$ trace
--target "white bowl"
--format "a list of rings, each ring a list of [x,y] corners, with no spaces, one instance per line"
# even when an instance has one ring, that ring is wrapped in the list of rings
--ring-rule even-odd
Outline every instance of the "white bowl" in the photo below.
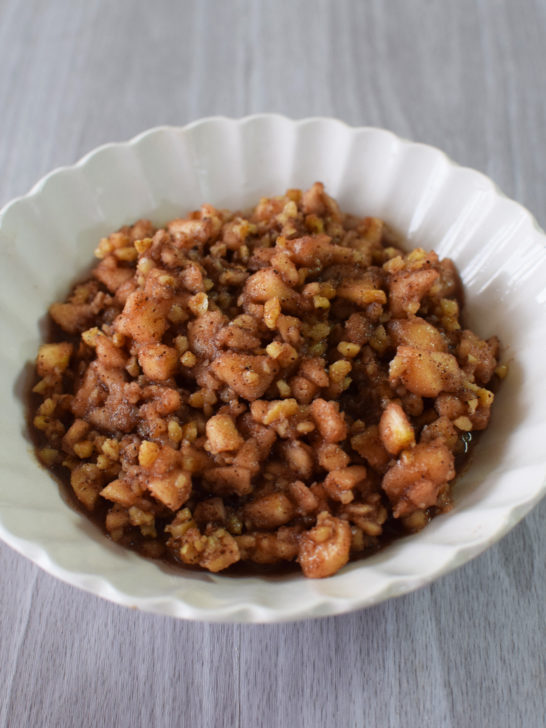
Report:
[[[336,120],[319,118],[294,121],[275,115],[260,115],[238,120],[211,117],[182,128],[155,128],[128,142],[100,147],[72,167],[56,170],[39,182],[28,195],[12,202],[0,214],[0,330],[1,434],[0,536],[11,546],[63,581],[124,605],[178,617],[214,621],[271,622],[337,614],[367,606],[420,587],[474,557],[512,528],[545,493],[546,389],[544,385],[546,326],[546,238],[525,208],[503,196],[489,179],[475,171],[455,165],[438,149],[402,140],[386,130],[349,127]],[[235,577],[179,570],[144,559],[112,543],[82,515],[68,507],[55,481],[36,462],[25,430],[24,369],[33,361],[40,339],[40,323],[50,302],[66,295],[70,283],[90,264],[98,238],[144,215],[158,224],[209,201],[218,207],[247,208],[261,196],[282,193],[288,187],[305,187],[322,180],[345,211],[383,217],[414,246],[433,248],[442,256],[452,256],[459,268],[467,291],[467,321],[481,336],[499,335],[512,365],[498,395],[490,427],[477,445],[469,471],[455,485],[455,508],[434,520],[424,531],[398,541],[367,560],[351,563],[327,580],[307,580],[298,574],[285,577]]]

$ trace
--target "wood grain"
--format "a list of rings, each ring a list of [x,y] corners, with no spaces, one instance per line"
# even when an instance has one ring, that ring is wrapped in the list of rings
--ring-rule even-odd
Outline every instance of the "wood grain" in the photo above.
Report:
[[[214,113],[236,116],[258,111],[277,111],[293,116],[334,115],[352,124],[384,125],[401,135],[443,147],[458,162],[480,168],[546,224],[546,185],[544,139],[546,124],[546,3],[542,0],[381,1],[277,0],[132,1],[84,0],[0,0],[0,205],[27,190],[41,176],[57,165],[71,163],[99,143],[125,139],[151,126],[164,123],[179,124]],[[543,728],[546,709],[545,630],[546,575],[545,502],[504,539],[473,562],[420,591],[355,614],[295,624],[267,626],[234,626],[195,624],[129,611],[82,593],[48,576],[5,546],[0,544],[0,727],[101,726],[251,726],[261,728],[337,726]]]

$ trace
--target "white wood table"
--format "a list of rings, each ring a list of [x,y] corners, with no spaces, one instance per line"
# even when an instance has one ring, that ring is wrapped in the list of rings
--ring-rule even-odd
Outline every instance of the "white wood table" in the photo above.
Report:
[[[236,116],[258,111],[278,111],[291,116],[334,115],[350,123],[384,126],[406,137],[440,146],[459,162],[482,170],[546,224],[546,2],[542,0],[361,0],[247,0],[155,0],[0,0],[0,205],[23,192],[52,167],[73,162],[99,143],[125,139],[155,124],[181,124],[214,113]],[[129,611],[60,583],[0,544],[0,728],[184,726],[323,727],[542,728],[546,723],[545,621],[546,585],[545,501],[506,537],[475,561],[415,593],[347,616],[276,626],[231,626],[190,623]]]

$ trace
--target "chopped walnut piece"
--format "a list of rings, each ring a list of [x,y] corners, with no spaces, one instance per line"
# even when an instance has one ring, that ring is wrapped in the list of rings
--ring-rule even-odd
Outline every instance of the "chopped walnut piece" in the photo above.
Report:
[[[95,508],[103,482],[103,475],[96,465],[89,463],[85,463],[76,467],[72,470],[71,477],[71,485],[79,501],[83,503],[88,510],[92,510]]]
[[[73,344],[66,342],[46,344],[41,345],[38,354],[36,365],[37,372],[40,377],[52,376],[56,377],[60,375],[67,369],[73,350]]]

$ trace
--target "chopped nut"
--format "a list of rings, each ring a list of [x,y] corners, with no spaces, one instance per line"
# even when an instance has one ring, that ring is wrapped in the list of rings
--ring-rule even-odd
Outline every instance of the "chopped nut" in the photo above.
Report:
[[[112,252],[113,246],[108,238],[102,238],[94,252],[95,257],[99,259],[105,258],[108,254]]]
[[[140,255],[146,252],[151,246],[153,242],[152,238],[142,238],[144,239],[134,241],[134,246],[138,254]]]
[[[173,304],[170,309],[167,318],[173,323],[181,323],[185,321],[189,318],[186,312],[180,304]],[[185,337],[176,337],[179,338],[187,338]]]
[[[149,273],[154,267],[155,269],[155,264],[153,260],[149,258],[144,257],[139,260],[137,265],[137,269],[141,274],[145,275]]]
[[[316,295],[313,298],[313,303],[315,308],[320,309],[328,309],[330,306],[330,302],[328,298],[324,296]]]
[[[329,336],[330,332],[330,326],[325,322],[314,324],[309,331],[309,337],[315,341],[320,341],[325,339]]]
[[[153,442],[144,440],[140,445],[138,455],[139,465],[148,468],[152,466],[159,454],[160,450],[160,446]]]
[[[89,458],[92,454],[94,449],[93,447],[93,443],[89,441],[83,441],[74,444],[73,449],[75,453],[80,459],[84,459]]]
[[[279,393],[283,398],[290,397],[291,393],[291,389],[288,383],[284,380],[280,379],[281,380],[277,380],[276,385],[279,391]]]
[[[279,357],[283,350],[283,343],[275,341],[266,346],[266,351],[269,356],[275,359]]]
[[[265,302],[264,307],[264,321],[266,325],[269,329],[275,329],[277,324],[278,319],[281,313],[281,307],[280,302],[278,297],[274,297]]]
[[[267,354],[273,359],[277,360],[281,366],[286,367],[296,362],[298,358],[298,353],[295,348],[288,344],[275,341],[269,344],[266,348]]]
[[[32,392],[34,393],[43,395],[48,389],[51,385],[47,378],[43,378],[32,388]]]
[[[339,382],[344,380],[344,379],[351,370],[352,366],[350,362],[345,360],[338,360],[330,366],[329,370],[329,374],[330,378],[333,382]]]
[[[81,337],[85,344],[93,348],[96,346],[97,338],[102,335],[103,335],[99,328],[95,327],[82,332]]]
[[[50,423],[50,419],[51,418],[39,415],[34,417],[33,422],[34,427],[41,431],[47,430],[46,429]]]
[[[187,351],[181,356],[180,360],[183,366],[190,368],[194,366],[197,363],[197,359],[191,351]]]
[[[370,338],[369,343],[372,348],[378,352],[382,354],[387,349],[390,344],[390,340],[386,331],[385,327],[383,325],[379,325],[374,332]]]
[[[184,354],[189,348],[188,337],[181,335],[174,338],[174,343],[177,350],[180,355]]]
[[[48,467],[51,467],[56,464],[60,462],[61,457],[59,451],[53,448],[47,447],[41,448],[38,452],[38,456],[42,463]]]
[[[262,420],[264,425],[268,425],[275,421],[283,418],[287,418],[295,414],[300,410],[297,401],[293,398],[286,398],[288,399],[278,400],[270,403],[267,412]]]
[[[39,376],[44,377],[48,375],[58,376],[66,370],[69,364],[73,349],[72,343],[62,342],[41,345],[38,352],[36,367]]]
[[[38,410],[39,414],[49,417],[53,415],[56,408],[56,404],[54,399],[50,398],[46,398],[39,407]]]
[[[206,293],[200,292],[191,297],[188,302],[188,306],[191,311],[196,315],[201,315],[205,313],[208,309],[208,298]]]
[[[129,262],[136,260],[138,257],[138,252],[135,247],[131,246],[116,249],[114,252],[115,257],[119,260]]]
[[[459,429],[463,431],[472,431],[473,427],[471,420],[465,416],[461,416],[454,420],[454,425]]]
[[[183,432],[181,427],[176,421],[172,420],[168,424],[168,433],[170,440],[177,444],[181,441],[183,436]]]
[[[183,439],[190,441],[194,441],[198,435],[198,430],[197,426],[195,422],[190,422],[183,426]]]
[[[502,364],[498,366],[497,366],[495,370],[495,374],[501,379],[505,378],[508,372],[508,367],[506,364]]]
[[[119,441],[112,439],[106,439],[103,443],[101,448],[104,454],[108,456],[111,460],[116,461],[119,457]]]
[[[338,344],[337,349],[341,355],[352,359],[357,356],[361,349],[361,345],[349,342],[343,341]]]
[[[102,454],[98,456],[96,461],[97,467],[101,470],[108,470],[112,465],[112,461],[106,455]]]

